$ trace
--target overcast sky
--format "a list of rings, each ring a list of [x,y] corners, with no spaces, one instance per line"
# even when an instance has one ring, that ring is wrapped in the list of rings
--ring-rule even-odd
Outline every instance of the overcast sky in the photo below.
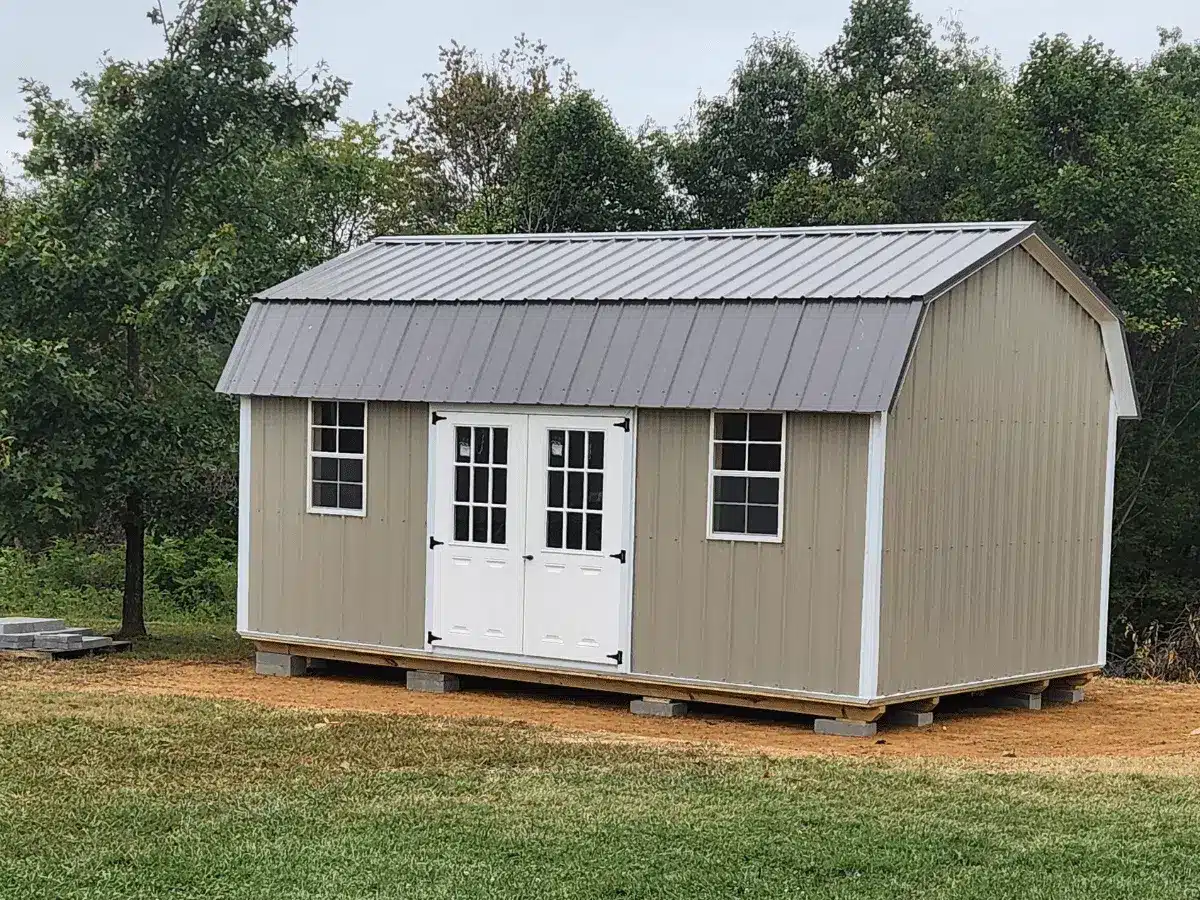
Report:
[[[648,118],[669,126],[681,120],[699,93],[722,92],[734,65],[755,33],[791,32],[802,47],[815,54],[834,40],[848,11],[848,0],[611,0],[584,3],[577,0],[422,0],[300,0],[297,17],[299,43],[293,58],[302,64],[324,58],[336,73],[354,83],[343,113],[360,118],[405,98],[419,87],[421,74],[436,67],[437,47],[453,38],[491,55],[521,32],[543,40],[578,71],[580,83],[605,97],[623,125],[634,128]],[[159,35],[144,16],[152,0],[0,0],[0,167],[14,171],[13,154],[22,149],[16,118],[22,112],[17,79],[25,76],[48,82],[57,93],[66,93],[75,74],[91,69],[105,50],[121,58],[143,58],[159,53]],[[1147,58],[1157,46],[1156,25],[1181,26],[1189,39],[1200,38],[1200,1],[1179,0],[914,0],[916,8],[931,22],[952,14],[1014,68],[1022,61],[1030,42],[1043,32],[1064,32],[1075,38],[1096,37],[1127,58]]]

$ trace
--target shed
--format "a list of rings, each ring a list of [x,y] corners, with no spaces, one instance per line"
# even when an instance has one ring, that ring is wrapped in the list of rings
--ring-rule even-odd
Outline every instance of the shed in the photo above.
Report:
[[[926,710],[942,695],[1016,685],[1070,684],[1105,665],[1116,421],[1138,415],[1121,318],[1094,285],[1032,222],[760,230],[380,238],[255,296],[218,388],[241,398],[238,632],[258,645],[260,670],[298,673],[307,657],[398,665],[438,686],[466,673],[588,687],[674,701],[694,700],[799,711],[862,730],[891,707]]]

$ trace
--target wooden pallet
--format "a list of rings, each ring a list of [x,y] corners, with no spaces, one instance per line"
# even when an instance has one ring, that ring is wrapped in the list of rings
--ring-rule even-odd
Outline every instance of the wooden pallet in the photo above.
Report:
[[[39,649],[35,648],[19,649],[0,649],[0,658],[19,658],[41,660],[69,659],[100,654],[128,651],[132,646],[132,641],[126,640],[117,640],[106,646],[66,649]]]

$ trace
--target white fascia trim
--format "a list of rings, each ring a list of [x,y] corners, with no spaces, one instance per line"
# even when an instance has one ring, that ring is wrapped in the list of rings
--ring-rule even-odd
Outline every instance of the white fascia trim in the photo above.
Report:
[[[877,696],[880,653],[881,583],[882,578],[884,483],[886,448],[887,413],[876,413],[871,416],[867,466],[865,535],[861,611],[858,694],[860,699],[871,700]]]
[[[1118,402],[1114,392],[1110,402],[1108,429],[1107,460],[1105,480],[1105,492],[1103,522],[1101,569],[1100,578],[1100,608],[1098,646],[1098,664],[1102,666],[1106,665],[1108,636],[1110,579],[1115,473],[1116,441],[1118,414]]]
[[[236,619],[238,632],[249,630],[249,598],[251,504],[251,397],[243,396],[240,401],[239,454],[239,475],[238,498],[239,505],[238,528],[237,607]]]

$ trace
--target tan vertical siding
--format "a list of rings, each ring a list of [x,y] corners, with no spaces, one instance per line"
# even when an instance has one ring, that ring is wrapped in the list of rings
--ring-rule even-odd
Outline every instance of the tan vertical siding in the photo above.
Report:
[[[422,404],[371,403],[367,412],[367,514],[364,518],[307,513],[307,400],[254,397],[251,408],[251,559],[249,625],[256,632],[365,643],[400,648],[420,648],[424,645],[428,408]]]
[[[783,544],[707,540],[710,415],[704,411],[642,410],[638,414],[632,666],[639,673],[851,695],[857,695],[869,424],[867,415],[793,414],[788,416]]]
[[[1017,247],[930,305],[887,430],[881,623],[880,691],[882,695],[1089,665],[1097,661],[1102,531],[1110,389],[1099,326],[1034,259]]]

